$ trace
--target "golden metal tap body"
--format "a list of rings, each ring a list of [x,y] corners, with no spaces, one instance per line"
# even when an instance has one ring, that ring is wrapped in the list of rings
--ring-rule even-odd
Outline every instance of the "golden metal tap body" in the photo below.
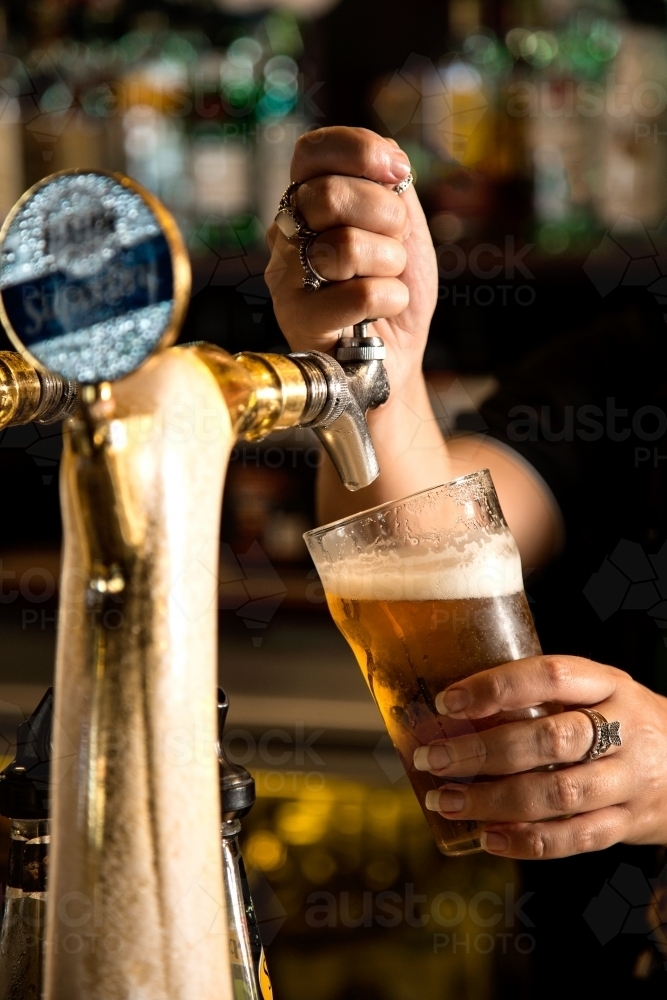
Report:
[[[56,675],[56,724],[52,765],[53,823],[45,996],[52,1000],[121,1000],[140,995],[154,1000],[231,1000],[219,834],[220,816],[214,691],[217,683],[217,587],[220,507],[228,457],[235,437],[225,402],[210,370],[193,351],[168,350],[112,388],[103,385],[66,426],[61,474],[64,538]]]
[[[52,766],[52,825],[47,925],[45,1000],[232,1000],[219,832],[220,810],[216,746],[217,606],[220,509],[228,458],[237,437],[253,442],[291,426],[313,427],[350,490],[367,485],[379,472],[365,422],[365,410],[382,402],[388,392],[379,356],[343,359],[344,365],[319,352],[291,355],[243,353],[235,357],[207,343],[173,347],[189,297],[189,263],[176,226],[155,198],[125,177],[82,171],[53,176],[29,191],[9,216],[0,235],[0,317],[21,353],[0,352],[0,428],[34,421],[65,420],[61,479],[64,543],[60,592]],[[49,254],[24,262],[24,226],[38,232],[30,246],[49,247]]]
[[[0,431],[7,426],[25,424],[32,422],[51,423],[65,419],[75,411],[78,401],[78,387],[75,383],[48,372],[37,369],[16,352],[0,352]]]

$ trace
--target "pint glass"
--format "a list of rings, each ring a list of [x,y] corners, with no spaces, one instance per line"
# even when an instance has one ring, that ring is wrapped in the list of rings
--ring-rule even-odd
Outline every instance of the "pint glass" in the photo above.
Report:
[[[520,555],[502,514],[490,474],[486,469],[398,501],[388,503],[309,532],[304,536],[320,576],[332,616],[354,652],[440,850],[446,855],[461,855],[481,850],[476,822],[451,821],[425,808],[425,794],[446,781],[413,768],[414,749],[435,741],[514,720],[548,713],[544,706],[470,722],[437,715],[434,697],[455,681],[484,669],[542,652],[523,588]]]

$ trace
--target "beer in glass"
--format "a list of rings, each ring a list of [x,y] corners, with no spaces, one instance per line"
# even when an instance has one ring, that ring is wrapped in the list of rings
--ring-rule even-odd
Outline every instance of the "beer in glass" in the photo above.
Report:
[[[457,735],[547,713],[543,706],[469,722],[440,716],[434,707],[437,694],[458,680],[475,672],[542,652],[524,592],[519,551],[503,517],[490,474],[485,470],[313,530],[304,536],[320,576],[334,620],[352,648],[440,849],[446,855],[462,855],[480,850],[478,825],[471,821],[451,821],[424,807],[426,792],[441,786],[445,780],[413,768],[415,748]]]

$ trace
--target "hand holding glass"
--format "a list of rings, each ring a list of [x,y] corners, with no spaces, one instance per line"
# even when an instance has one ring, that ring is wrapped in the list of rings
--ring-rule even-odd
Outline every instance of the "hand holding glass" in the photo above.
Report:
[[[549,709],[543,706],[469,722],[439,716],[434,698],[453,682],[482,670],[542,652],[523,588],[519,551],[502,514],[490,473],[486,469],[404,499],[383,505],[307,533],[304,537],[322,580],[331,614],[354,652],[441,852],[451,856],[480,851],[478,823],[448,820],[424,807],[425,794],[446,781],[414,768],[413,757],[416,747],[511,721],[548,714]]]

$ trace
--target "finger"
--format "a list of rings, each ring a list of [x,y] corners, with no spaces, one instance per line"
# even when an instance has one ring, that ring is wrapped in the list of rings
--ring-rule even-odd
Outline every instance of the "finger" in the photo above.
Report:
[[[350,226],[393,237],[401,237],[406,230],[408,218],[406,205],[402,197],[390,190],[368,180],[337,175],[316,177],[300,186],[293,199],[299,212],[311,229],[320,232],[342,226]]]
[[[628,768],[618,760],[590,762],[550,772],[534,772],[511,776],[495,781],[464,784],[448,783],[439,789],[428,792],[425,802],[428,809],[439,813],[449,819],[474,820],[478,821],[533,822],[591,811],[624,802],[632,796],[634,780]]]
[[[354,277],[398,277],[405,269],[407,261],[407,251],[397,240],[356,229],[347,227],[332,230],[317,238],[308,249],[308,258],[318,273],[329,281],[345,281]]]
[[[506,824],[486,828],[481,835],[481,846],[487,852],[496,855],[528,860],[544,860],[601,850],[627,839],[630,823],[630,813],[624,805],[617,805],[565,819],[533,824]]]
[[[305,181],[311,178],[329,174],[340,174],[365,178],[380,183],[395,184],[405,179],[410,171],[410,163],[405,153],[375,133],[365,129],[334,126],[307,132],[297,140],[291,167],[292,180]]]
[[[623,671],[576,656],[542,655],[517,661],[477,673],[455,684],[437,696],[436,707],[439,713],[457,718],[481,718],[503,711],[526,708],[545,703],[594,705],[610,697],[616,690],[618,682],[629,677]]]
[[[277,226],[274,221],[268,228],[266,234],[266,242],[268,249],[272,253],[279,231]]]
[[[303,284],[304,272],[300,262],[297,247],[279,233],[271,260],[264,275],[274,300],[274,305],[278,324],[293,331],[294,338],[307,337],[310,349],[329,350],[337,338],[341,329],[352,326],[368,316],[389,317],[399,315],[408,307],[410,294],[407,286],[397,277],[360,277],[352,280],[324,285],[316,293],[304,291]]]
[[[414,765],[417,770],[428,771],[438,776],[508,775],[554,764],[574,763],[582,760],[593,748],[596,732],[590,719],[582,712],[565,712],[544,717],[504,724],[478,733],[450,738],[415,750]],[[606,753],[610,755],[618,750],[613,744]]]

